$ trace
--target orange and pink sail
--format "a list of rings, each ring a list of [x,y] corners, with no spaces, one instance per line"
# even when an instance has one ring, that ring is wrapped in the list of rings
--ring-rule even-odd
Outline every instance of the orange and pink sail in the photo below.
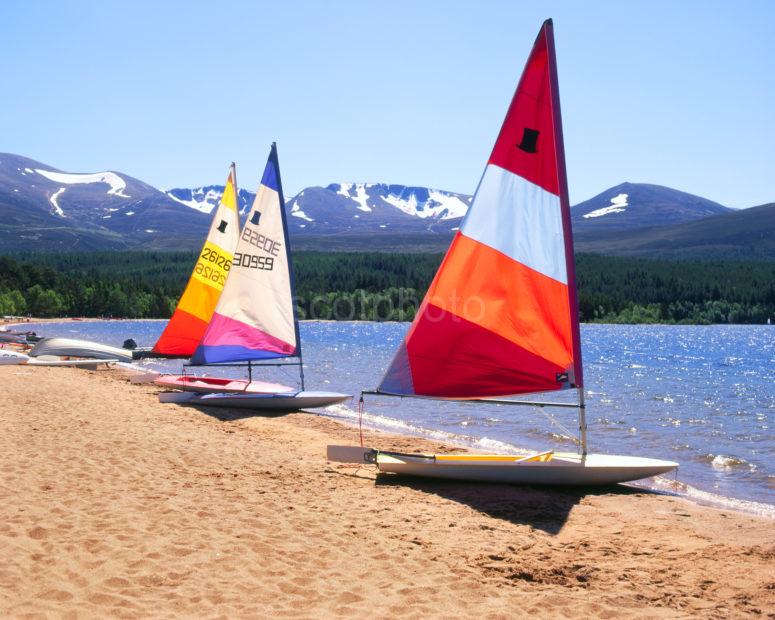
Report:
[[[152,351],[152,355],[163,357],[177,357],[186,358],[192,355],[205,332],[214,312],[229,273],[239,235],[239,220],[237,202],[236,166],[232,163],[226,185],[218,206],[215,211],[208,234],[193,271],[174,313]]]
[[[547,19],[536,40],[470,208],[443,261],[404,340],[378,388],[381,393],[467,399],[550,391],[583,386],[573,251],[552,25]]]

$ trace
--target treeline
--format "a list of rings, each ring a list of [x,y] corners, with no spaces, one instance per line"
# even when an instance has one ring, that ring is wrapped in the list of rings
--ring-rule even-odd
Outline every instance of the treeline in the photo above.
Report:
[[[768,318],[775,320],[775,263],[757,262],[686,261],[651,260],[580,254],[577,258],[580,315],[583,322],[656,323],[765,323]],[[169,318],[197,257],[192,252],[99,252],[85,253],[26,255],[0,258],[0,314],[11,315]],[[345,320],[411,320],[442,258],[436,254],[342,253],[300,252],[294,254],[297,307],[302,318]]]

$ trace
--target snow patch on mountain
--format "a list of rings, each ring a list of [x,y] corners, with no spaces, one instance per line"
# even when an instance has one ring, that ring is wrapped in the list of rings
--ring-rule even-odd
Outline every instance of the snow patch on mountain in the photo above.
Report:
[[[118,175],[112,172],[104,172],[89,174],[77,174],[61,173],[39,169],[34,169],[37,173],[52,181],[67,184],[80,184],[103,183],[109,184],[111,189],[106,193],[124,198],[131,198],[123,192],[126,188],[126,182]],[[32,170],[26,168],[31,174]]]
[[[191,199],[185,199],[177,196],[171,191],[166,191],[165,194],[177,202],[186,206],[207,214],[211,213],[213,209],[219,202],[223,192],[210,188],[206,193],[202,187],[190,190]],[[174,190],[179,192],[185,190]]]
[[[49,197],[49,201],[54,208],[54,213],[59,216],[63,217],[65,216],[64,212],[59,205],[57,201],[58,197],[67,189],[63,187],[57,191]]]
[[[621,193],[611,199],[611,205],[592,211],[582,216],[586,219],[599,217],[613,213],[624,212],[629,205],[627,199],[629,194]]]
[[[384,202],[413,217],[438,219],[443,220],[464,217],[470,205],[470,199],[439,190],[395,185],[360,183],[340,183],[328,185],[327,189],[356,203],[357,209],[364,212],[372,212],[374,208]]]
[[[386,202],[396,207],[409,215],[421,218],[431,218],[443,220],[464,217],[470,205],[456,196],[433,189],[427,190],[427,197],[423,195],[426,191],[417,192],[412,188],[407,188],[399,194],[390,193],[382,198]]]
[[[294,203],[291,209],[291,215],[302,219],[309,222],[313,222],[315,220],[310,217],[302,210],[298,206],[298,204]]]
[[[362,183],[341,183],[328,187],[338,187],[336,193],[357,203],[359,206],[355,207],[364,212],[371,212],[372,208],[368,204],[368,190],[374,185]]]

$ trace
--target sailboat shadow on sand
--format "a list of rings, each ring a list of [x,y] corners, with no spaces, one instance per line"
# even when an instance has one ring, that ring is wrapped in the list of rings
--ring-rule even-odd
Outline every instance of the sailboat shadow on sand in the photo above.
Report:
[[[376,476],[375,485],[381,487],[403,487],[430,494],[465,505],[482,514],[514,524],[528,525],[552,535],[558,534],[567,522],[574,507],[587,497],[610,495],[650,494],[659,492],[616,484],[606,486],[584,487],[537,487],[490,483],[484,484],[478,483],[474,484],[459,481],[395,475],[381,473]]]

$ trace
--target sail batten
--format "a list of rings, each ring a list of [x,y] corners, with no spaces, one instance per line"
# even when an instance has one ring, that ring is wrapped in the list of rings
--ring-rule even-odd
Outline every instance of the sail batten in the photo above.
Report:
[[[571,236],[551,22],[545,22],[532,50],[470,208],[443,261],[404,340],[378,388],[383,393],[466,399],[553,391],[581,385],[580,358]]]
[[[214,212],[207,238],[198,258],[193,271],[173,315],[152,350],[151,355],[162,357],[190,357],[194,352],[212,317],[227,278],[239,235],[239,221],[237,199],[236,168],[232,162],[224,191],[217,207]]]
[[[254,202],[237,243],[229,277],[207,328],[191,360],[194,365],[262,360],[294,356],[299,354],[298,324],[292,297],[291,265],[276,148],[273,144]]]

